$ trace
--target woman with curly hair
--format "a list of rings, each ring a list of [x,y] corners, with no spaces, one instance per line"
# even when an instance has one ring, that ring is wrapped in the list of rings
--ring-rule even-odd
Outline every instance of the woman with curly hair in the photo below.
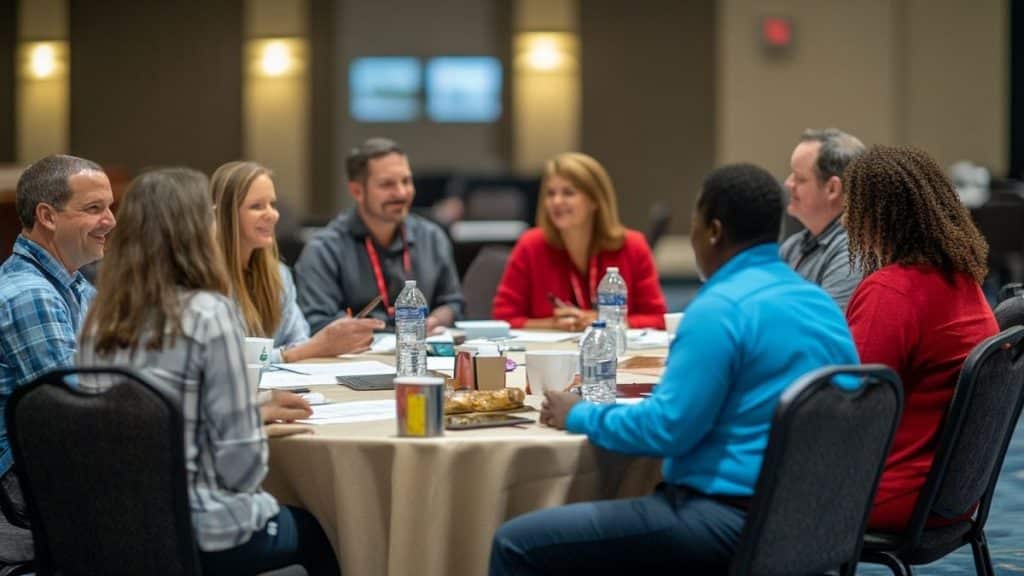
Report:
[[[922,150],[904,147],[877,146],[849,164],[844,179],[847,183],[845,222],[849,234],[851,262],[859,262],[865,278],[851,298],[846,317],[863,363],[884,363],[898,372],[904,386],[905,408],[880,481],[869,523],[872,529],[897,532],[904,530],[933,461],[938,436],[964,359],[976,345],[999,330],[980,287],[987,273],[986,261],[988,246],[937,163]],[[940,524],[952,520],[935,517],[930,524]]]

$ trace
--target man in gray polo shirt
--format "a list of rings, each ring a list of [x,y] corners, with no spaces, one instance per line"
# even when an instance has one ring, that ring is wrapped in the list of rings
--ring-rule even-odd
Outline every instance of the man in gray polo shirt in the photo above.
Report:
[[[823,288],[844,312],[851,296],[862,279],[858,268],[850,266],[847,233],[841,221],[844,205],[844,186],[842,175],[847,165],[866,149],[859,139],[834,128],[820,130],[805,130],[791,156],[791,172],[784,184],[791,195],[786,211],[807,228],[787,238],[780,247],[780,256],[800,275]]]
[[[298,302],[313,331],[317,331],[338,317],[356,313],[379,294],[383,301],[370,315],[388,322],[393,322],[395,301],[406,280],[416,280],[430,307],[427,323],[428,332],[438,326],[450,325],[460,314],[464,305],[450,242],[439,226],[409,212],[415,192],[408,158],[395,142],[384,138],[371,138],[350,152],[346,162],[349,191],[355,201],[355,207],[337,216],[306,245],[295,266]]]

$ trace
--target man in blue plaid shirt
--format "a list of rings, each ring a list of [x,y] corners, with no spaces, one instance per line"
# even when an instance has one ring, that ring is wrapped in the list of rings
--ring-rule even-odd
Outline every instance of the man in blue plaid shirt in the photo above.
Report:
[[[12,256],[0,266],[0,503],[3,513],[0,518],[0,576],[32,558],[32,546],[19,487],[11,468],[13,463],[4,416],[7,401],[16,388],[26,385],[45,371],[72,365],[76,346],[76,338],[95,290],[78,270],[83,266],[102,258],[106,238],[116,223],[111,208],[113,196],[109,179],[98,164],[84,159],[65,155],[54,155],[43,158],[27,168],[17,182],[16,201],[22,231],[15,243]]]

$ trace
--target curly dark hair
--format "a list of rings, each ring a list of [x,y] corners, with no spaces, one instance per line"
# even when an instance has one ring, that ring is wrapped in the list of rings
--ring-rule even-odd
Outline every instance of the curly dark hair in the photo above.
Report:
[[[987,274],[988,245],[959,199],[950,182],[934,159],[920,149],[909,147],[875,146],[852,162],[845,171],[845,222],[848,231],[851,263],[858,263],[865,276],[888,264],[930,265],[940,270],[950,281],[957,272],[967,274],[980,284]]]

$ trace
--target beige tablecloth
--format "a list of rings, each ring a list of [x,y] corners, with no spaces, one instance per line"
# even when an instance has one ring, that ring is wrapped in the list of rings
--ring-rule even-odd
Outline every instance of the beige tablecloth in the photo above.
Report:
[[[572,435],[536,424],[469,431],[447,431],[443,437],[428,439],[397,438],[395,420],[371,422],[317,426],[315,434],[272,439],[269,473],[264,486],[283,503],[307,508],[317,517],[334,546],[345,576],[382,575],[485,575],[493,533],[505,520],[529,511],[579,501],[648,494],[660,478],[658,460],[628,457],[595,448],[584,436]],[[354,392],[339,386],[317,388],[334,401],[393,399],[393,392]],[[523,367],[509,376],[509,385],[523,387]],[[624,375],[619,381],[645,381],[643,376]],[[530,396],[527,403],[538,407],[542,398]],[[536,420],[537,412],[523,414]]]

